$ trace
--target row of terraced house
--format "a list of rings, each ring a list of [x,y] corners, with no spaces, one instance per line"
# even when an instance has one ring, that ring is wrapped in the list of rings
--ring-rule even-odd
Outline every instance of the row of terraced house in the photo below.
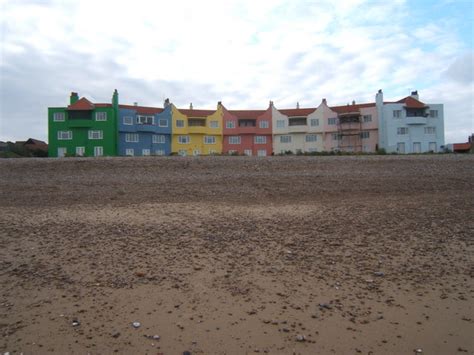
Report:
[[[277,154],[341,151],[352,152],[375,152],[380,149],[390,152],[409,153],[438,152],[444,147],[444,117],[442,104],[427,104],[420,101],[417,91],[399,101],[387,102],[383,100],[383,93],[380,89],[375,97],[375,102],[359,104],[354,103],[340,106],[328,106],[326,98],[315,108],[305,108],[279,109],[271,101],[265,110],[229,110],[219,101],[215,110],[194,109],[192,103],[188,109],[178,108],[166,98],[162,107],[149,107],[119,104],[118,90],[114,90],[111,103],[93,103],[86,98],[79,98],[78,93],[71,93],[69,106],[65,107],[53,107],[48,109],[49,137],[49,157],[78,156],[102,156],[193,155],[234,154],[254,156],[267,156]]]

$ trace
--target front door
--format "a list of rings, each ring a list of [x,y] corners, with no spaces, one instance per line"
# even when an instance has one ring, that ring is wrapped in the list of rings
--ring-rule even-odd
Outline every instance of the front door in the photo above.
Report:
[[[85,147],[76,147],[76,156],[84,156],[85,152]]]
[[[67,148],[63,147],[59,147],[61,148],[58,148],[58,157],[65,157],[65,156],[67,152]]]
[[[437,151],[436,142],[430,142],[429,145],[429,151],[436,153],[435,152]]]
[[[419,142],[414,142],[413,145],[413,152],[416,153],[421,153],[421,143]]]
[[[405,143],[403,142],[399,142],[401,143],[397,143],[397,152],[400,154],[405,154]]]

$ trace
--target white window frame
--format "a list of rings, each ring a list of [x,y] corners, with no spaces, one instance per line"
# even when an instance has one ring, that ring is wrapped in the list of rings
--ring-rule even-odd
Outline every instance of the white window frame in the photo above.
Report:
[[[94,156],[97,157],[103,156],[104,152],[103,154],[103,147],[101,146],[94,146]]]
[[[305,137],[305,142],[309,143],[312,142],[317,142],[317,135],[315,134],[307,134]]]
[[[65,157],[67,154],[67,148],[65,147],[58,147],[57,152],[57,156],[60,158]]]
[[[72,140],[73,135],[72,131],[58,131],[57,134],[57,139],[60,140]]]
[[[231,155],[236,154],[239,152],[236,150],[228,150],[228,153],[226,154]]]
[[[103,131],[101,130],[89,130],[88,133],[88,139],[91,140],[102,140],[103,138]]]
[[[83,146],[77,146],[75,150],[76,157],[77,156],[84,156],[85,154],[85,147]]]
[[[328,125],[336,125],[337,123],[337,117],[332,117],[328,118]]]
[[[53,121],[56,122],[64,122],[65,120],[65,113],[63,112],[57,112],[53,113]]]
[[[239,136],[229,136],[228,139],[228,143],[231,145],[236,145],[241,144],[241,137]]]
[[[132,148],[126,148],[125,151],[125,155],[128,156],[132,156],[136,155],[134,153],[134,149]]]
[[[236,125],[236,122],[233,120],[230,120],[226,121],[226,128],[229,129],[234,129]]]
[[[123,119],[123,124],[126,125],[133,125],[133,117],[131,116],[124,116]]]
[[[209,127],[212,128],[219,128],[219,121],[215,120],[211,120],[209,123]]]
[[[95,112],[95,120],[98,121],[107,121],[107,112]]]
[[[181,128],[185,127],[185,120],[181,119],[177,119],[176,122],[176,126],[177,128]]]
[[[290,144],[292,141],[292,136],[290,135],[284,135],[280,136],[280,143],[285,144]]]
[[[402,111],[400,110],[394,110],[393,113],[393,118],[401,118],[402,116]]]
[[[201,155],[201,151],[199,149],[195,148],[194,150],[193,148],[193,156],[197,156]]]
[[[313,118],[311,119],[310,120],[310,126],[312,127],[319,126],[319,119],[317,118]]]
[[[438,110],[430,110],[429,113],[431,118],[438,118]]]
[[[338,133],[332,133],[332,139],[333,141],[337,141],[342,140],[342,136]]]
[[[370,137],[370,131],[361,131],[360,134],[360,138],[363,139],[369,139]]]
[[[264,129],[268,129],[269,127],[269,121],[267,120],[261,120],[259,123],[259,128]]]
[[[428,126],[430,127],[424,127],[424,134],[426,134],[431,135],[436,134],[436,127],[432,126]]]
[[[161,149],[157,149],[156,151],[155,149],[155,155],[160,156],[164,156],[165,154],[165,150]]]
[[[267,151],[263,149],[261,150],[257,150],[257,155],[258,157],[262,157],[267,156]]]
[[[139,134],[137,133],[126,133],[125,136],[125,142],[130,143],[138,143],[139,141]]]
[[[408,135],[409,133],[409,131],[408,127],[398,127],[397,130],[397,135]]]
[[[364,115],[363,118],[363,122],[366,123],[372,122],[372,115],[368,114],[370,115]]]
[[[150,156],[151,154],[151,150],[149,148],[145,148],[143,149],[142,150],[142,156]]]
[[[276,123],[276,128],[284,128],[286,127],[285,120],[277,120]]]
[[[178,143],[181,144],[188,144],[190,143],[190,139],[189,135],[179,135],[178,138]]]
[[[136,119],[137,124],[142,125],[154,125],[154,116],[146,115],[137,115],[137,121]],[[149,123],[149,121],[151,118],[151,123]]]
[[[166,143],[166,139],[165,135],[159,135],[155,134],[153,135],[152,136],[152,143],[155,144],[164,144]]]
[[[254,144],[266,144],[267,142],[267,137],[265,136],[255,136],[254,139]]]
[[[187,150],[185,149],[181,149],[178,151],[178,155],[182,156],[186,156],[187,154]]]
[[[245,149],[244,151],[244,155],[248,156],[252,156],[253,152],[252,153],[252,149]]]
[[[216,144],[216,137],[214,136],[204,136],[203,138],[204,144]]]

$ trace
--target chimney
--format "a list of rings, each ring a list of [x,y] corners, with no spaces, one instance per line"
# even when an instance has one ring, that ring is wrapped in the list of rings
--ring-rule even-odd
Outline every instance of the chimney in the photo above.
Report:
[[[419,100],[419,98],[418,91],[416,90],[414,91],[412,91],[410,96],[415,99],[418,100]]]
[[[383,104],[383,94],[382,89],[379,89],[377,93],[375,98],[376,102],[376,105],[381,107]]]
[[[322,104],[327,105],[327,101],[326,98],[323,98],[322,100]]]
[[[270,100],[269,103],[269,107],[273,107],[273,101]]]
[[[117,89],[115,89],[113,93],[112,100],[112,104],[114,108],[114,109],[118,110],[119,106],[119,97]]]
[[[189,108],[191,110],[193,110],[193,105],[191,101]]]
[[[296,105],[296,109],[299,109],[300,107],[299,102],[297,102]]]
[[[222,105],[222,101],[218,101],[217,106],[217,108],[220,108]]]
[[[166,98],[164,101],[164,105],[163,103],[164,108],[168,107],[170,105],[170,101],[169,98]]]
[[[356,105],[354,104],[356,103],[354,99],[352,102],[352,105]]]
[[[134,106],[138,106],[138,102],[134,102]]]
[[[70,105],[71,105],[78,101],[79,99],[78,93],[74,92],[71,92],[70,99]]]

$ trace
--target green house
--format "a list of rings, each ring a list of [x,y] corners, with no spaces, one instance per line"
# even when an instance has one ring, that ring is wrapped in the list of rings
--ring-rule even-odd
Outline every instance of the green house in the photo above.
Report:
[[[118,93],[115,89],[112,99],[112,103],[92,103],[84,97],[79,100],[78,93],[72,92],[70,98],[70,105],[66,107],[60,107],[48,108],[48,114],[49,156],[54,157],[77,156],[117,156],[117,128],[118,106]]]

